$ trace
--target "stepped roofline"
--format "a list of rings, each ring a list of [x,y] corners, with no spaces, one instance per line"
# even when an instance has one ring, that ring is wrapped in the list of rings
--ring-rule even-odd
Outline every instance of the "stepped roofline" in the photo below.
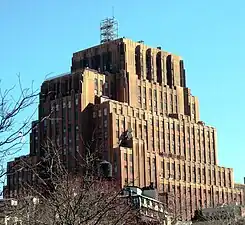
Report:
[[[150,48],[151,49],[155,49],[153,50],[164,52],[169,55],[172,55],[176,57],[180,57],[180,58],[182,57],[178,55],[171,52],[165,50],[160,46],[153,46],[155,47],[145,44],[146,43],[142,40],[136,41],[132,39],[124,37],[123,37],[113,40],[100,44],[95,45],[84,49],[82,49],[73,53],[73,56],[75,56],[81,52],[86,51],[88,51],[94,48],[97,48],[101,46],[105,46],[109,45],[113,43],[117,43],[121,42],[135,44],[139,45],[146,49]]]

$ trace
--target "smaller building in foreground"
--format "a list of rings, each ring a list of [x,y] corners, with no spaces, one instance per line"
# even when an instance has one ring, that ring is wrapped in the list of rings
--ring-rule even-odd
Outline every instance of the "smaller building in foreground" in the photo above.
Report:
[[[172,223],[170,217],[165,209],[164,203],[159,201],[158,198],[158,194],[157,190],[153,187],[152,183],[149,187],[140,188],[136,186],[127,186],[123,189],[122,193],[121,198],[129,198],[131,202],[136,209],[139,209],[141,220],[144,222],[150,221],[152,222],[156,222],[156,225],[159,220],[163,222],[167,225]]]

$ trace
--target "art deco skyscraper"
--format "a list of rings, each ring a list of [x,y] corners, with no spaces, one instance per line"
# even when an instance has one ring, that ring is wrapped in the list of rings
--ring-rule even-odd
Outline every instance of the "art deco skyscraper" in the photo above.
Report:
[[[93,133],[103,144],[103,158],[112,164],[113,176],[120,181],[121,185],[130,184],[142,187],[148,185],[153,182],[160,193],[168,193],[173,196],[176,203],[176,211],[184,211],[187,218],[199,207],[211,207],[226,203],[243,203],[243,191],[234,188],[233,169],[218,166],[217,139],[215,127],[205,125],[199,115],[199,103],[197,97],[193,96],[186,84],[186,75],[182,58],[168,52],[162,51],[160,47],[152,48],[142,42],[136,42],[124,38],[120,38],[74,53],[72,59],[71,73],[66,74],[44,81],[41,88],[39,111],[39,122],[52,111],[54,118],[63,118],[59,120],[46,120],[31,134],[32,139],[30,157],[37,157],[42,155],[41,145],[47,137],[53,140],[62,147],[64,159],[68,167],[75,168],[77,163],[73,159],[78,152],[83,153],[84,151],[79,135],[88,138]],[[128,131],[132,131],[132,139],[126,144],[120,142],[120,137]],[[15,189],[9,178],[7,188],[8,192]]]

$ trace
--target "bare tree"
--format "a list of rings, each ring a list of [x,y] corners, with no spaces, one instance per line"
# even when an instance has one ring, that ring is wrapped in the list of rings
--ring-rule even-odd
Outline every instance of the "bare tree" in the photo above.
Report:
[[[227,206],[223,206],[202,210],[197,210],[195,214],[194,220],[194,224],[201,225],[207,224],[218,225],[240,225],[245,224],[245,220],[243,217],[244,206],[232,205],[225,205]]]
[[[86,172],[91,170],[91,165],[95,166],[98,162],[96,155],[93,151],[86,151],[84,160],[79,161],[80,165],[86,173],[81,174],[77,174],[73,171],[69,169],[64,161],[61,149],[50,140],[45,147],[45,156],[36,165],[36,167],[30,166],[30,170],[36,178],[35,186],[27,182],[22,184],[22,196],[18,196],[17,201],[19,202],[14,208],[13,206],[11,215],[21,220],[23,224],[54,225],[81,225],[85,224],[94,225],[102,225],[106,224],[110,225],[123,224],[135,224],[139,218],[138,214],[138,210],[133,208],[132,202],[128,199],[119,198],[122,190],[118,182],[110,178],[101,177],[98,173],[96,175],[96,169],[90,173]],[[24,165],[19,166],[24,168]]]
[[[0,178],[2,182],[6,174],[5,165],[7,159],[14,155],[23,148],[23,147],[27,142],[24,137],[30,132],[31,128],[31,122],[33,117],[35,113],[35,110],[29,110],[31,106],[35,105],[39,92],[33,88],[33,84],[31,82],[30,88],[23,88],[21,82],[20,76],[18,76],[18,80],[17,85],[15,85],[10,88],[6,89],[2,86],[0,80]]]

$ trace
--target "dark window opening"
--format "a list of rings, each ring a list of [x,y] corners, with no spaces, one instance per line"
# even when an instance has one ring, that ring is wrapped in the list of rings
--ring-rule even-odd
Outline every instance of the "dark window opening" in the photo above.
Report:
[[[103,53],[102,56],[102,65],[103,63],[102,71],[106,71],[106,68],[108,57],[107,53]]]
[[[152,80],[152,64],[151,55],[151,51],[149,48],[146,52],[146,76],[147,74],[146,78],[150,81]]]
[[[136,75],[137,73],[139,80],[141,77],[141,72],[140,57],[140,46],[137,46],[135,49],[135,67]]]
[[[82,58],[79,62],[79,68],[83,68],[84,67],[83,64],[83,60]]]
[[[156,67],[157,71],[157,82],[162,83],[162,71],[161,56],[161,52],[158,52],[156,58],[156,65],[157,69]]]
[[[120,42],[118,49],[120,57],[120,62],[119,69],[121,70],[125,70],[125,56],[126,48],[126,44],[122,42]]]
[[[119,52],[120,50],[120,55],[124,55],[125,51],[126,51],[126,47],[125,43],[121,42],[120,44],[120,48]]]
[[[106,70],[110,72],[112,71],[112,52],[108,52],[108,58],[106,66]]]
[[[109,95],[110,98],[115,99],[115,94],[114,96],[115,90],[114,89],[115,87],[112,81],[111,80],[110,87],[110,97]]]
[[[96,55],[92,57],[92,62],[90,63],[92,63],[91,67],[93,68],[91,69],[99,70],[100,66],[100,55]]]
[[[166,62],[167,76],[167,85],[169,85],[171,87],[173,84],[173,79],[172,62],[171,55],[168,55],[167,58]]]
[[[112,52],[105,52],[107,53],[103,53],[102,56],[102,62],[103,66],[102,71],[106,71],[111,72],[112,70]]]
[[[180,83],[181,87],[186,87],[186,81],[185,72],[183,60],[180,60],[179,64],[180,68]]]
[[[89,66],[89,62],[88,58],[85,57],[83,60],[82,65],[83,63],[83,67],[82,68],[90,67]]]

